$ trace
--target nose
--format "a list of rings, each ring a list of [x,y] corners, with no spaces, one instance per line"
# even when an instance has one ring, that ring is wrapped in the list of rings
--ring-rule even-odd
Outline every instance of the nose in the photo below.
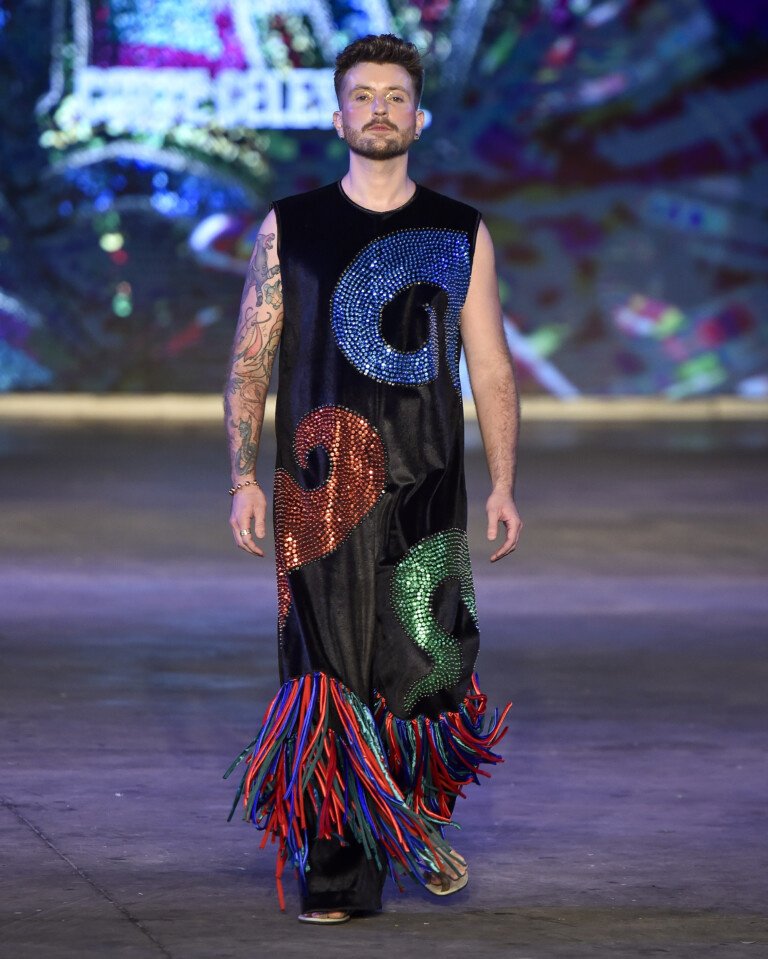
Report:
[[[388,103],[385,96],[379,96],[374,99],[373,104],[373,113],[378,115],[380,114],[385,115],[388,111]]]

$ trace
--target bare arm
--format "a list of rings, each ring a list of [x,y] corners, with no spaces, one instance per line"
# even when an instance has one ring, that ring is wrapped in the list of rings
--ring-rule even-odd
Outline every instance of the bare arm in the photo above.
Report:
[[[511,357],[504,334],[492,240],[485,224],[481,221],[477,236],[471,280],[461,319],[462,338],[482,437],[492,484],[492,491],[486,505],[488,520],[488,540],[494,540],[498,533],[498,524],[503,523],[506,530],[505,541],[490,558],[495,561],[510,553],[516,546],[522,524],[514,502],[517,439],[519,430],[519,404]]]
[[[280,266],[277,254],[277,224],[274,212],[270,211],[261,226],[248,267],[232,351],[224,398],[233,485],[256,478],[256,466],[268,387],[275,354],[279,345],[283,322],[283,304]],[[266,533],[266,499],[260,488],[248,485],[233,496],[230,524],[236,544],[243,549],[256,555],[263,556],[263,552],[255,543],[250,533],[252,523],[256,536],[262,539]],[[242,536],[242,530],[248,530],[250,535]]]

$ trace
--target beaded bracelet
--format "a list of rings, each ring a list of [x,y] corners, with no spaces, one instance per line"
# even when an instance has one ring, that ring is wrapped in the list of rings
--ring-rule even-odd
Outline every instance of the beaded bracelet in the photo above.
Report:
[[[242,483],[237,484],[228,490],[229,494],[233,496],[239,491],[244,488],[253,485],[260,489],[259,483],[255,480],[249,480]]]

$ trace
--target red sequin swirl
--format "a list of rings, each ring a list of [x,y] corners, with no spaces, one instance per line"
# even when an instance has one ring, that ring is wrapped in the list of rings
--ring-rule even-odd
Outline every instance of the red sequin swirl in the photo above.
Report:
[[[309,451],[321,445],[326,451],[330,462],[328,477],[322,485],[313,489],[304,489],[283,469],[277,470],[275,476],[275,528],[279,623],[281,630],[291,605],[288,572],[333,552],[376,504],[383,492],[386,479],[386,456],[382,441],[376,430],[365,418],[342,407],[324,406],[310,412],[299,422],[294,439],[294,456],[300,468],[306,468]]]

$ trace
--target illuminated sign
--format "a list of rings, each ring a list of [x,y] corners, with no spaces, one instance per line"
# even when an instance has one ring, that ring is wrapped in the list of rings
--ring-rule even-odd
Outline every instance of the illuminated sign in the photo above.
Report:
[[[287,129],[329,128],[336,104],[332,65],[337,54],[350,38],[335,21],[326,0],[111,0],[92,12],[88,0],[71,0],[72,86],[64,106],[67,122],[107,126],[111,134],[162,133],[180,125]],[[272,17],[298,17],[307,27],[326,64],[314,69],[293,67],[285,53],[284,42],[267,28]],[[391,15],[386,0],[356,0],[353,36],[392,31]],[[65,98],[62,55],[68,45],[62,16],[54,42],[50,90],[37,106],[40,113],[53,107]]]
[[[70,109],[74,118],[87,120],[91,125],[107,123],[113,133],[163,132],[183,124],[202,126],[213,124],[226,128],[243,126],[255,129],[278,128],[326,128],[331,126],[331,115],[337,107],[333,84],[333,71],[329,69],[294,69],[284,74],[266,70],[222,71],[213,78],[205,69],[146,69],[135,67],[98,68],[89,66],[77,77]]]

